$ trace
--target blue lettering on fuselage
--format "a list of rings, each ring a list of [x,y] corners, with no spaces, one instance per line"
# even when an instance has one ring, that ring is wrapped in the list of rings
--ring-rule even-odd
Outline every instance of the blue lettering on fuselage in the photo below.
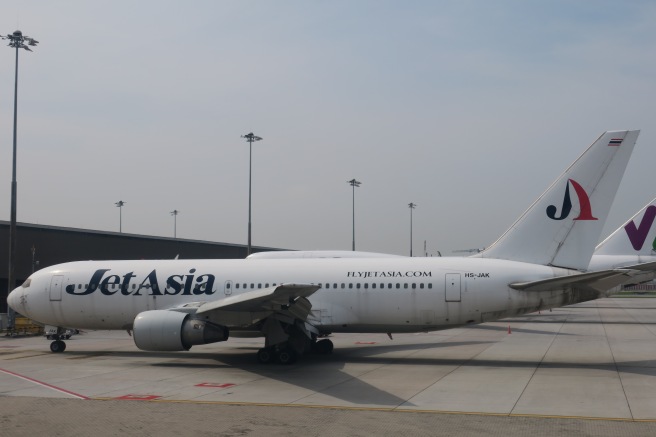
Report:
[[[130,290],[131,281],[138,277],[131,271],[122,276],[115,274],[105,275],[112,269],[99,269],[94,272],[84,289],[76,290],[76,284],[66,285],[66,292],[71,295],[81,296],[90,294],[98,290],[103,294],[109,296],[119,294],[125,296],[131,295],[138,296],[143,294],[154,295],[211,295],[215,293],[214,286],[215,276],[210,274],[195,275],[196,269],[192,268],[187,274],[172,275],[167,278],[164,289],[160,289],[156,268],[142,279],[138,286],[134,286]]]

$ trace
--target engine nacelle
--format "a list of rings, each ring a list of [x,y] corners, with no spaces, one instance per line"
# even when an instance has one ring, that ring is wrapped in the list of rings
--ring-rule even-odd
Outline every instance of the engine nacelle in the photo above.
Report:
[[[227,340],[229,336],[229,331],[227,327],[217,325],[208,321],[194,319],[190,314],[175,311],[157,310],[152,310],[139,313],[133,323],[133,338],[136,345],[140,350],[155,351],[177,351],[188,350],[194,345],[213,343]]]

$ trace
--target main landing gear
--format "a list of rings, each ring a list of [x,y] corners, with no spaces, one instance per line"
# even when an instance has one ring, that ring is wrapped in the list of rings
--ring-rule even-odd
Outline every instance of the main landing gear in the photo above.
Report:
[[[267,364],[275,362],[286,365],[295,363],[301,354],[300,354],[286,342],[280,344],[259,349],[257,353],[257,361],[262,364]],[[317,341],[313,341],[309,349],[310,353],[325,355],[332,353],[333,349],[333,344],[331,340],[327,339]]]

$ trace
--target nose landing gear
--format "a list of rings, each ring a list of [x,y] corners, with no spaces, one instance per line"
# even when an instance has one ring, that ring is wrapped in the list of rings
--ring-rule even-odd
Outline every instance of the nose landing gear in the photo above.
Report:
[[[50,346],[51,352],[55,353],[59,353],[64,352],[66,348],[66,343],[62,340],[66,340],[70,339],[73,334],[80,333],[77,330],[69,328],[63,328],[54,326],[46,325],[45,330],[46,338],[49,340],[53,340]]]
[[[50,344],[50,348],[51,352],[55,353],[59,353],[63,352],[66,348],[66,343],[58,338]]]

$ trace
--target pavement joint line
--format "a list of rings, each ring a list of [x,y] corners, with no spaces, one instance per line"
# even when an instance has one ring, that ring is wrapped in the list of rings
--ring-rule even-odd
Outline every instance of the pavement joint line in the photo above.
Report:
[[[334,405],[316,405],[284,403],[231,402],[227,401],[206,401],[163,399],[154,399],[138,402],[163,403],[200,404],[234,406],[265,407],[318,409],[349,411],[375,411],[399,413],[437,414],[450,415],[474,416],[489,417],[519,417],[553,419],[566,419],[600,421],[625,422],[633,422],[656,423],[656,419],[640,419],[616,417],[609,417],[552,415],[510,413],[499,413],[458,411],[444,410],[431,410],[391,407],[354,407]],[[95,401],[116,401],[116,398],[104,397],[88,398]]]
[[[88,400],[89,398],[85,396],[44,382],[28,377],[19,374],[5,369],[0,368],[0,372],[13,376],[46,388],[75,397],[82,400]]]
[[[635,418],[634,417],[631,406],[622,377],[622,372],[620,372],[613,350],[611,343],[608,337],[608,333],[606,329],[606,325],[604,322],[602,313],[599,310],[599,306],[597,302],[597,313],[599,317],[599,321],[601,325],[605,335],[606,343],[611,355],[617,374],[625,399],[631,418]],[[630,316],[635,320],[625,309],[624,312]]]
[[[102,357],[108,355],[107,353],[97,353],[99,354],[79,355],[81,356],[66,357],[66,359],[70,360],[74,360],[85,359]]]
[[[49,356],[51,354],[46,354],[40,353],[42,354],[29,355],[17,356],[13,357],[3,358],[3,360],[15,360],[19,359],[30,358],[35,357],[48,355]]]
[[[471,362],[479,355],[495,345],[497,343],[492,342],[482,351],[475,355],[469,358],[462,360],[459,364],[454,364],[454,368],[437,379],[423,389],[419,390],[418,392],[411,396],[404,402],[397,407],[397,408],[406,403],[412,401],[410,400],[419,395],[428,389],[433,387],[445,378],[464,366]],[[468,334],[469,329],[463,329],[460,333],[453,335],[449,340],[453,339],[459,336]]]
[[[546,349],[541,358],[537,363],[533,371],[524,388],[520,394],[517,398],[513,406],[510,411],[510,415],[515,410],[523,395],[543,363],[549,351],[552,347],[555,341],[565,325],[570,315],[568,314],[563,321],[560,322],[560,326],[557,332],[555,332],[551,341],[549,345]]]

